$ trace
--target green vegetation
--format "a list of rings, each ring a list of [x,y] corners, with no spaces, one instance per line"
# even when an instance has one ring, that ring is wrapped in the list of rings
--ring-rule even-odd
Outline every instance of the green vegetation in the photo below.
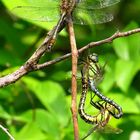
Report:
[[[6,127],[16,140],[73,140],[73,128],[70,108],[71,98],[70,90],[71,86],[71,80],[68,75],[71,71],[71,59],[66,59],[54,65],[52,65],[44,69],[30,73],[19,80],[15,83],[0,89],[0,124]],[[124,114],[122,118],[118,120],[112,118],[109,124],[114,127],[122,129],[124,133],[118,134],[109,134],[95,133],[86,139],[89,140],[96,140],[100,137],[100,140],[140,140],[140,85],[139,87],[140,79],[140,33],[128,37],[115,39],[112,44],[105,44],[89,50],[92,52],[97,52],[101,65],[107,62],[103,81],[99,84],[99,88],[104,94],[118,103],[123,109]],[[26,61],[43,40],[47,32],[52,29],[56,22],[40,22],[19,18],[11,14],[13,8],[19,5],[23,5],[23,0],[0,0],[0,48],[0,77],[10,73],[17,69],[26,62]],[[111,7],[115,17],[113,21],[105,24],[95,25],[74,25],[75,30],[77,46],[79,48],[93,41],[104,39],[110,36],[119,29],[121,31],[126,31],[140,27],[140,19],[139,15],[140,11],[140,0],[123,0],[118,4]],[[68,35],[66,31],[63,31],[58,37],[56,43],[51,52],[47,53],[40,61],[43,62],[51,60],[69,52],[70,52],[70,48]],[[79,129],[81,137],[87,133],[92,126],[86,123],[78,116]],[[9,139],[0,128],[0,140],[7,140]],[[81,90],[78,90],[78,103],[79,99]],[[26,0],[24,0],[24,4],[27,5]],[[33,5],[37,3],[37,0],[35,0]],[[87,103],[88,105],[89,103],[88,98]]]

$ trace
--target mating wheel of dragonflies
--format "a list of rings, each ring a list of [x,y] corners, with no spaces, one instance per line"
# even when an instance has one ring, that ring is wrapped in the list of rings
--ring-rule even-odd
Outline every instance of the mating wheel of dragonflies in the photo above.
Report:
[[[111,110],[114,109],[114,106],[107,106],[105,107],[101,105],[100,110],[97,114],[93,115],[90,115],[85,112],[85,103],[88,90],[88,83],[85,71],[81,71],[82,77],[82,92],[79,104],[79,106],[78,110],[81,118],[86,122],[93,125],[93,126],[89,131],[81,140],[84,140],[85,139],[94,132],[109,133],[113,133],[118,134],[122,132],[122,130],[118,128],[114,128],[109,125],[108,124],[109,121],[111,116],[110,112],[107,110]]]
[[[89,70],[87,70],[89,77],[88,75],[88,85],[90,89],[94,94],[94,96],[91,97],[91,104],[95,107],[99,109],[102,107],[107,109],[112,116],[118,119],[122,117],[123,114],[122,109],[119,105],[112,100],[105,96],[97,89],[96,85],[96,81],[100,79],[103,74],[101,73],[102,71],[99,65],[96,63],[98,63],[97,59],[98,61],[97,55],[93,54],[86,57],[88,58],[87,61],[88,61],[87,64],[89,64],[85,67]],[[99,101],[95,103],[93,100],[93,99],[95,95],[98,96],[100,100]],[[89,71],[90,69],[93,74],[94,75],[90,75],[89,72]],[[110,107],[111,105],[111,109],[110,111]]]
[[[117,129],[110,127],[106,127],[110,119],[110,116],[112,116],[118,119],[119,118],[123,115],[121,107],[118,104],[106,97],[101,93],[100,93],[95,84],[96,81],[100,80],[102,74],[101,72],[103,71],[99,64],[98,63],[98,58],[97,54],[94,53],[90,55],[89,54],[87,58],[86,56],[85,62],[83,59],[83,65],[81,73],[82,77],[82,92],[79,104],[79,108],[78,110],[81,118],[86,122],[94,125],[93,127],[83,139],[84,139],[89,136],[92,132],[97,131],[99,131],[113,133],[119,134],[118,133],[122,132],[122,130],[115,128]],[[94,115],[90,115],[86,113],[85,112],[85,103],[87,94],[89,89],[92,91],[91,96],[90,104],[94,107],[99,110],[99,113]],[[93,101],[93,99],[96,95],[99,99],[99,101]],[[94,97],[93,95],[94,93]]]
[[[82,70],[85,74],[85,78],[83,79],[88,79],[88,82],[86,81],[88,83],[87,88],[89,88],[90,89],[92,93],[91,94],[91,102],[90,100],[91,105],[92,105],[96,108],[100,110],[100,108],[107,108],[107,109],[113,117],[117,118],[117,119],[121,118],[123,114],[122,112],[122,108],[116,103],[112,100],[107,97],[100,92],[96,86],[96,82],[100,81],[100,78],[101,80],[103,75],[103,71],[102,69],[98,63],[98,55],[94,53],[89,55],[88,55],[86,59],[83,63],[83,68]],[[94,101],[93,100],[96,94],[97,97],[98,95],[99,101],[96,102]],[[110,107],[111,105],[111,111],[110,109],[109,105]]]

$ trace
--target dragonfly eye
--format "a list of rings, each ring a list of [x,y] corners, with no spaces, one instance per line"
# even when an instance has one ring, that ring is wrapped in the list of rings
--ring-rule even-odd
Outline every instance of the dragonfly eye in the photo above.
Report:
[[[98,62],[98,55],[95,53],[94,53],[90,55],[89,54],[88,58],[91,62],[96,63]]]

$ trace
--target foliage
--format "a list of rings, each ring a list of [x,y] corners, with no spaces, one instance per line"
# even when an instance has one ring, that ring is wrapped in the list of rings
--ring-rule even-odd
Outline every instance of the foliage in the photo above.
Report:
[[[67,74],[71,71],[71,61],[69,59],[39,71],[34,72],[25,76],[17,82],[9,86],[0,89],[0,124],[1,124],[7,127],[16,140],[69,140],[73,139],[73,129],[70,108],[70,102],[71,98],[69,90],[71,84],[69,78],[67,78]],[[105,134],[93,133],[87,140],[99,138],[103,140],[115,140],[119,139],[132,140],[140,140],[140,124],[139,120],[140,110],[140,89],[139,85],[140,81],[140,47],[139,42],[140,38],[140,34],[136,34],[125,38],[121,38],[114,40],[112,44],[108,44],[89,50],[92,52],[98,52],[101,64],[102,65],[107,61],[104,78],[102,82],[99,86],[100,90],[107,96],[115,101],[122,106],[124,114],[122,119],[118,120],[112,118],[110,125],[122,129],[124,132],[118,135],[114,134]],[[56,23],[50,23],[33,21],[28,19],[24,20],[16,17],[11,14],[13,8],[19,5],[27,5],[27,0],[2,0],[0,3],[1,12],[0,25],[0,76],[2,76],[12,72],[24,63],[28,59],[44,38],[47,30],[50,30]],[[139,27],[140,23],[139,16],[140,7],[139,9],[140,2],[139,0],[127,1],[122,0],[119,4],[113,7],[115,16],[115,20],[109,23],[98,25],[93,25],[85,26],[75,25],[75,31],[78,48],[92,41],[103,39],[111,35],[116,31],[116,27],[123,31],[127,31]],[[51,60],[70,51],[67,33],[62,33],[58,38],[54,48],[51,53],[46,54],[41,61]],[[79,118],[80,136],[84,136],[92,126],[87,124]],[[0,131],[0,140],[8,140],[7,136]],[[35,5],[38,1],[34,0],[32,4]],[[80,95],[80,91],[79,89],[78,102]]]

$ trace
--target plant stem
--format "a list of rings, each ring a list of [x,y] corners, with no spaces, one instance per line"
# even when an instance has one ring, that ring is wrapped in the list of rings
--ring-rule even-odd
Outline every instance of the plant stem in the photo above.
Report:
[[[72,21],[68,23],[68,27],[70,42],[71,47],[72,59],[72,79],[71,83],[72,81],[71,87],[72,85],[72,98],[71,105],[72,117],[73,121],[74,133],[74,138],[75,140],[79,140],[78,122],[77,117],[77,100],[76,102],[77,94],[77,82],[76,78],[77,70],[78,54],[78,51],[77,50],[75,37],[73,25]]]

